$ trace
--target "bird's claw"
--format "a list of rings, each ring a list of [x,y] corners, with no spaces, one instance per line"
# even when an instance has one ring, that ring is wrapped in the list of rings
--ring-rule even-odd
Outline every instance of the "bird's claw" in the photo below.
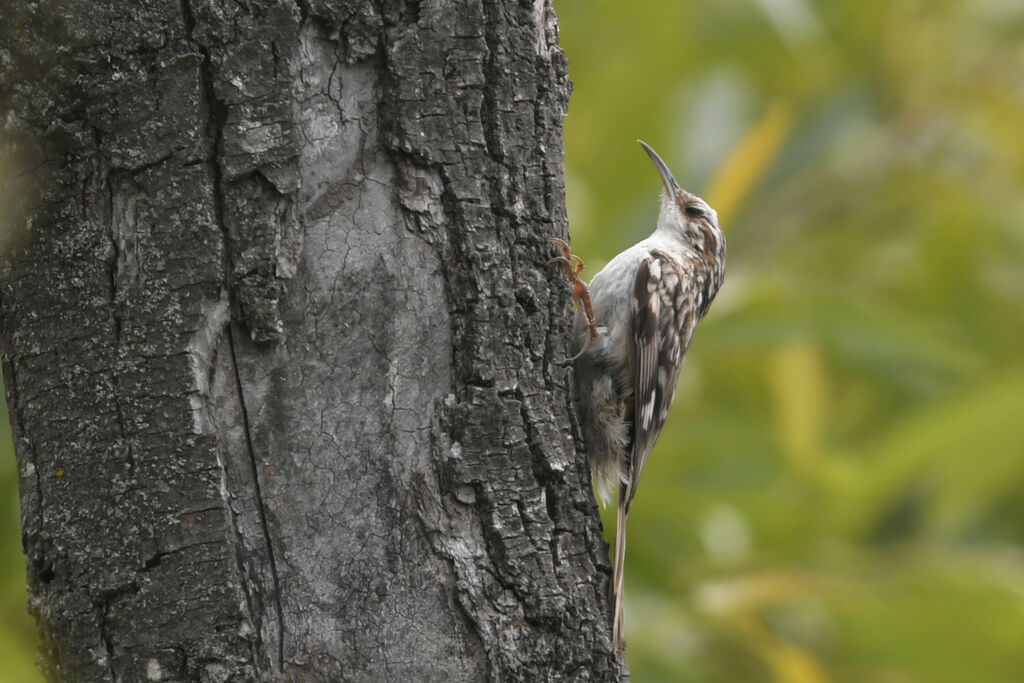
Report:
[[[562,263],[572,287],[572,294],[574,302],[581,313],[582,320],[588,331],[588,337],[585,341],[582,349],[571,359],[573,360],[582,354],[590,340],[597,338],[597,329],[588,288],[580,276],[584,268],[584,262],[579,257],[572,253],[570,246],[564,241],[555,237],[549,237],[548,241],[561,248],[562,254],[549,260],[548,264],[557,262]]]
[[[549,242],[559,246],[562,251],[562,255],[554,257],[548,261],[549,264],[555,262],[562,262],[566,267],[568,273],[570,273],[570,280],[574,276],[578,276],[584,268],[584,263],[581,258],[572,253],[570,246],[564,241],[559,238],[553,237],[548,237]]]

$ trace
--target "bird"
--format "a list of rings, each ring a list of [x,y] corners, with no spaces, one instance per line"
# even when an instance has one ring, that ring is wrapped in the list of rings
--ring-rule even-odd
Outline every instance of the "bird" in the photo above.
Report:
[[[586,284],[579,275],[585,266],[564,241],[551,237],[562,253],[551,260],[563,263],[572,285],[578,320],[573,342],[578,352],[573,356],[577,407],[585,448],[601,499],[607,504],[617,488],[617,517],[611,590],[612,642],[616,653],[624,652],[623,614],[626,525],[642,471],[666,421],[694,329],[707,312],[725,277],[726,242],[715,211],[701,198],[681,188],[666,163],[648,143],[638,140],[655,166],[663,187],[657,224],[651,235],[616,256]]]

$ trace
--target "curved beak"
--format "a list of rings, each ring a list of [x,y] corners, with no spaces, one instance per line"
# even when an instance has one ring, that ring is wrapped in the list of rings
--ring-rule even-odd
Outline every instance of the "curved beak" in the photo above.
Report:
[[[675,196],[679,193],[681,188],[668,167],[655,150],[642,140],[637,140],[644,149],[655,165],[661,178],[667,194],[671,197]]]

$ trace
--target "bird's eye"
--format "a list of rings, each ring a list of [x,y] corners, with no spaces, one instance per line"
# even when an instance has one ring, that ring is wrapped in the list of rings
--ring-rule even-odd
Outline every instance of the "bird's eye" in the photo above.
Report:
[[[692,218],[702,218],[707,216],[706,212],[701,206],[697,205],[690,205],[685,208],[686,215]]]

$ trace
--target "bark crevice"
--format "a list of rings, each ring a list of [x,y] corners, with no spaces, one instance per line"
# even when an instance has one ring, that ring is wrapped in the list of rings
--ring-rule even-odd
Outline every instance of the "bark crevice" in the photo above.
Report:
[[[263,498],[258,461],[254,447],[249,415],[245,400],[242,379],[239,371],[232,330],[229,324],[226,332],[231,364],[244,436],[258,518],[265,548],[272,581],[271,597],[277,622],[276,663],[278,671],[283,671],[284,665],[285,624],[281,596],[281,587],[275,552],[267,519],[266,503]]]
[[[113,356],[110,373],[113,390],[113,401],[116,414],[116,422],[127,465],[127,475],[130,481],[135,476],[135,455],[128,433],[124,404],[121,398],[123,394],[120,384],[120,357],[123,340],[122,329],[125,323],[123,306],[119,299],[119,281],[120,261],[124,252],[120,240],[119,227],[115,210],[115,193],[111,171],[107,171],[102,183],[105,187],[105,212],[109,227],[111,253],[109,262],[110,314],[113,331]]]

